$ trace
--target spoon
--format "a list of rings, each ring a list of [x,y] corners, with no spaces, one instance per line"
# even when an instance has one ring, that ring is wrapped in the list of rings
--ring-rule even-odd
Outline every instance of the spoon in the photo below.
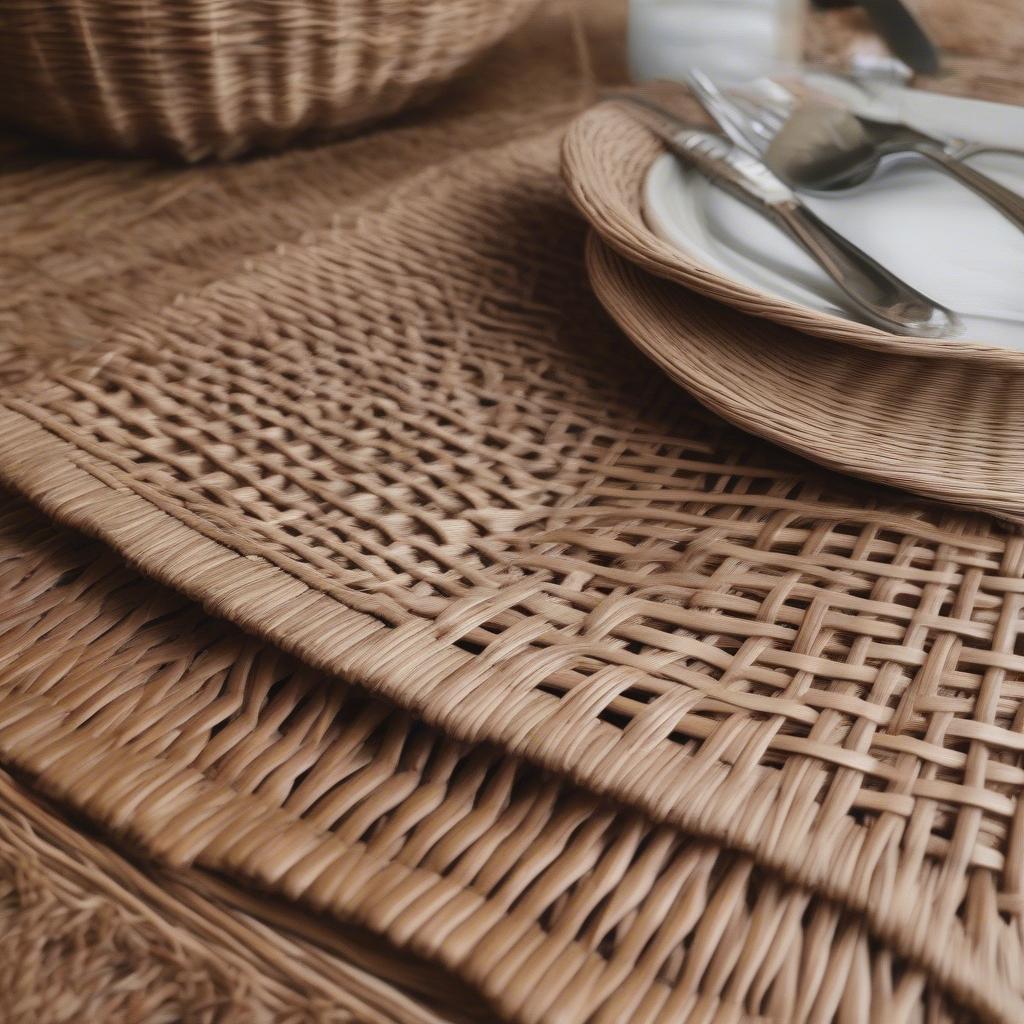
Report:
[[[769,167],[790,184],[800,188],[828,191],[849,188],[866,180],[873,174],[883,157],[903,153],[916,153],[933,161],[937,166],[983,198],[1024,231],[1024,197],[964,163],[957,157],[958,149],[906,125],[875,120],[857,115],[850,110],[823,104],[809,103],[796,106],[765,149],[764,158]]]

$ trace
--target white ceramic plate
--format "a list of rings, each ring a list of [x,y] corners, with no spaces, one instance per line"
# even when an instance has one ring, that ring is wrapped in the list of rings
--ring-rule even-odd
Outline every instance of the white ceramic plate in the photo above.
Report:
[[[1024,234],[984,201],[922,159],[914,157],[888,160],[868,183],[832,197],[803,195],[802,199],[827,222],[920,291],[959,313],[965,329],[961,339],[1024,351]],[[645,183],[644,208],[649,227],[660,237],[699,262],[725,276],[809,308],[861,322],[840,291],[808,255],[764,217],[667,154],[653,163]],[[906,122],[925,131],[997,144],[1024,145],[1024,108],[902,89],[877,89],[878,96]],[[971,160],[973,165],[1024,194],[1024,158],[986,153]]]

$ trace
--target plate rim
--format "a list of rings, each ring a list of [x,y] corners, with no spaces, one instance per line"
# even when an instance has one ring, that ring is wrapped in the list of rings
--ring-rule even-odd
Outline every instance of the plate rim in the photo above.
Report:
[[[666,150],[660,139],[620,104],[600,101],[576,118],[565,135],[562,147],[562,171],[572,201],[605,242],[624,258],[656,276],[668,279],[754,316],[760,317],[826,340],[892,354],[942,360],[952,359],[1024,371],[1024,351],[967,339],[934,339],[896,334],[803,305],[733,277],[678,250],[652,230],[643,216],[643,192],[654,161]]]
[[[672,216],[673,197],[668,196],[666,186],[673,177],[680,186],[682,197],[693,196],[685,201],[688,209],[695,212],[693,219],[694,224],[703,205],[700,194],[694,190],[703,182],[715,188],[696,168],[681,165],[666,150],[654,158],[642,182],[641,203],[644,221],[653,234],[690,259],[736,283],[737,287],[756,288],[782,301],[788,301],[812,313],[833,316],[858,326],[870,326],[844,312],[827,299],[819,299],[831,307],[831,312],[773,289],[770,282],[761,285],[749,276],[735,276],[735,266],[725,259],[716,259],[715,254],[702,244],[700,235],[689,231],[686,223]],[[946,345],[956,341],[985,348],[995,348],[1009,352],[1024,352],[1024,320],[1015,321],[1019,328],[1021,343],[1019,348],[993,341],[983,342],[974,340],[969,329],[959,338],[942,337],[929,339]],[[683,245],[673,234],[693,238],[696,244],[691,248]],[[705,215],[703,222],[705,229],[712,230],[714,219]],[[914,336],[885,332],[893,337],[915,340]],[[723,242],[723,248],[736,253],[734,248]],[[675,232],[667,225],[676,224]],[[1020,179],[1024,183],[1024,170]]]

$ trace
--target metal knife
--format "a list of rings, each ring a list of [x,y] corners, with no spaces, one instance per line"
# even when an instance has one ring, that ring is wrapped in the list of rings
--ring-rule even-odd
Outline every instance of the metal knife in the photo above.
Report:
[[[863,7],[876,29],[894,53],[915,71],[925,74],[936,74],[940,69],[940,59],[938,50],[918,20],[901,0],[814,0],[817,7],[826,8],[849,6],[858,3]]]
[[[772,220],[820,265],[868,322],[898,334],[928,337],[952,337],[963,331],[957,314],[936,303],[900,279],[818,217],[795,193],[760,161],[722,136],[692,127],[653,101],[629,94],[612,94],[605,98],[631,103],[649,114],[642,119],[677,158],[701,172],[709,180]],[[652,112],[661,119],[655,123]]]

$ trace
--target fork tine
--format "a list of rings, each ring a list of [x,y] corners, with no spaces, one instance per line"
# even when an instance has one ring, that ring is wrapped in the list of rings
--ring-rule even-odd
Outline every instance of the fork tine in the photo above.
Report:
[[[789,118],[789,111],[783,113],[776,108],[767,104],[756,101],[744,95],[738,95],[732,97],[737,106],[745,113],[752,127],[760,133],[770,138],[779,132]]]
[[[788,110],[798,103],[798,97],[788,88],[781,83],[770,77],[763,77],[750,82],[743,93],[752,99],[756,99],[778,110]]]
[[[731,141],[752,155],[759,157],[763,154],[768,142],[758,131],[754,130],[747,116],[734,102],[723,94],[709,77],[697,68],[687,74],[688,82],[695,96]]]

